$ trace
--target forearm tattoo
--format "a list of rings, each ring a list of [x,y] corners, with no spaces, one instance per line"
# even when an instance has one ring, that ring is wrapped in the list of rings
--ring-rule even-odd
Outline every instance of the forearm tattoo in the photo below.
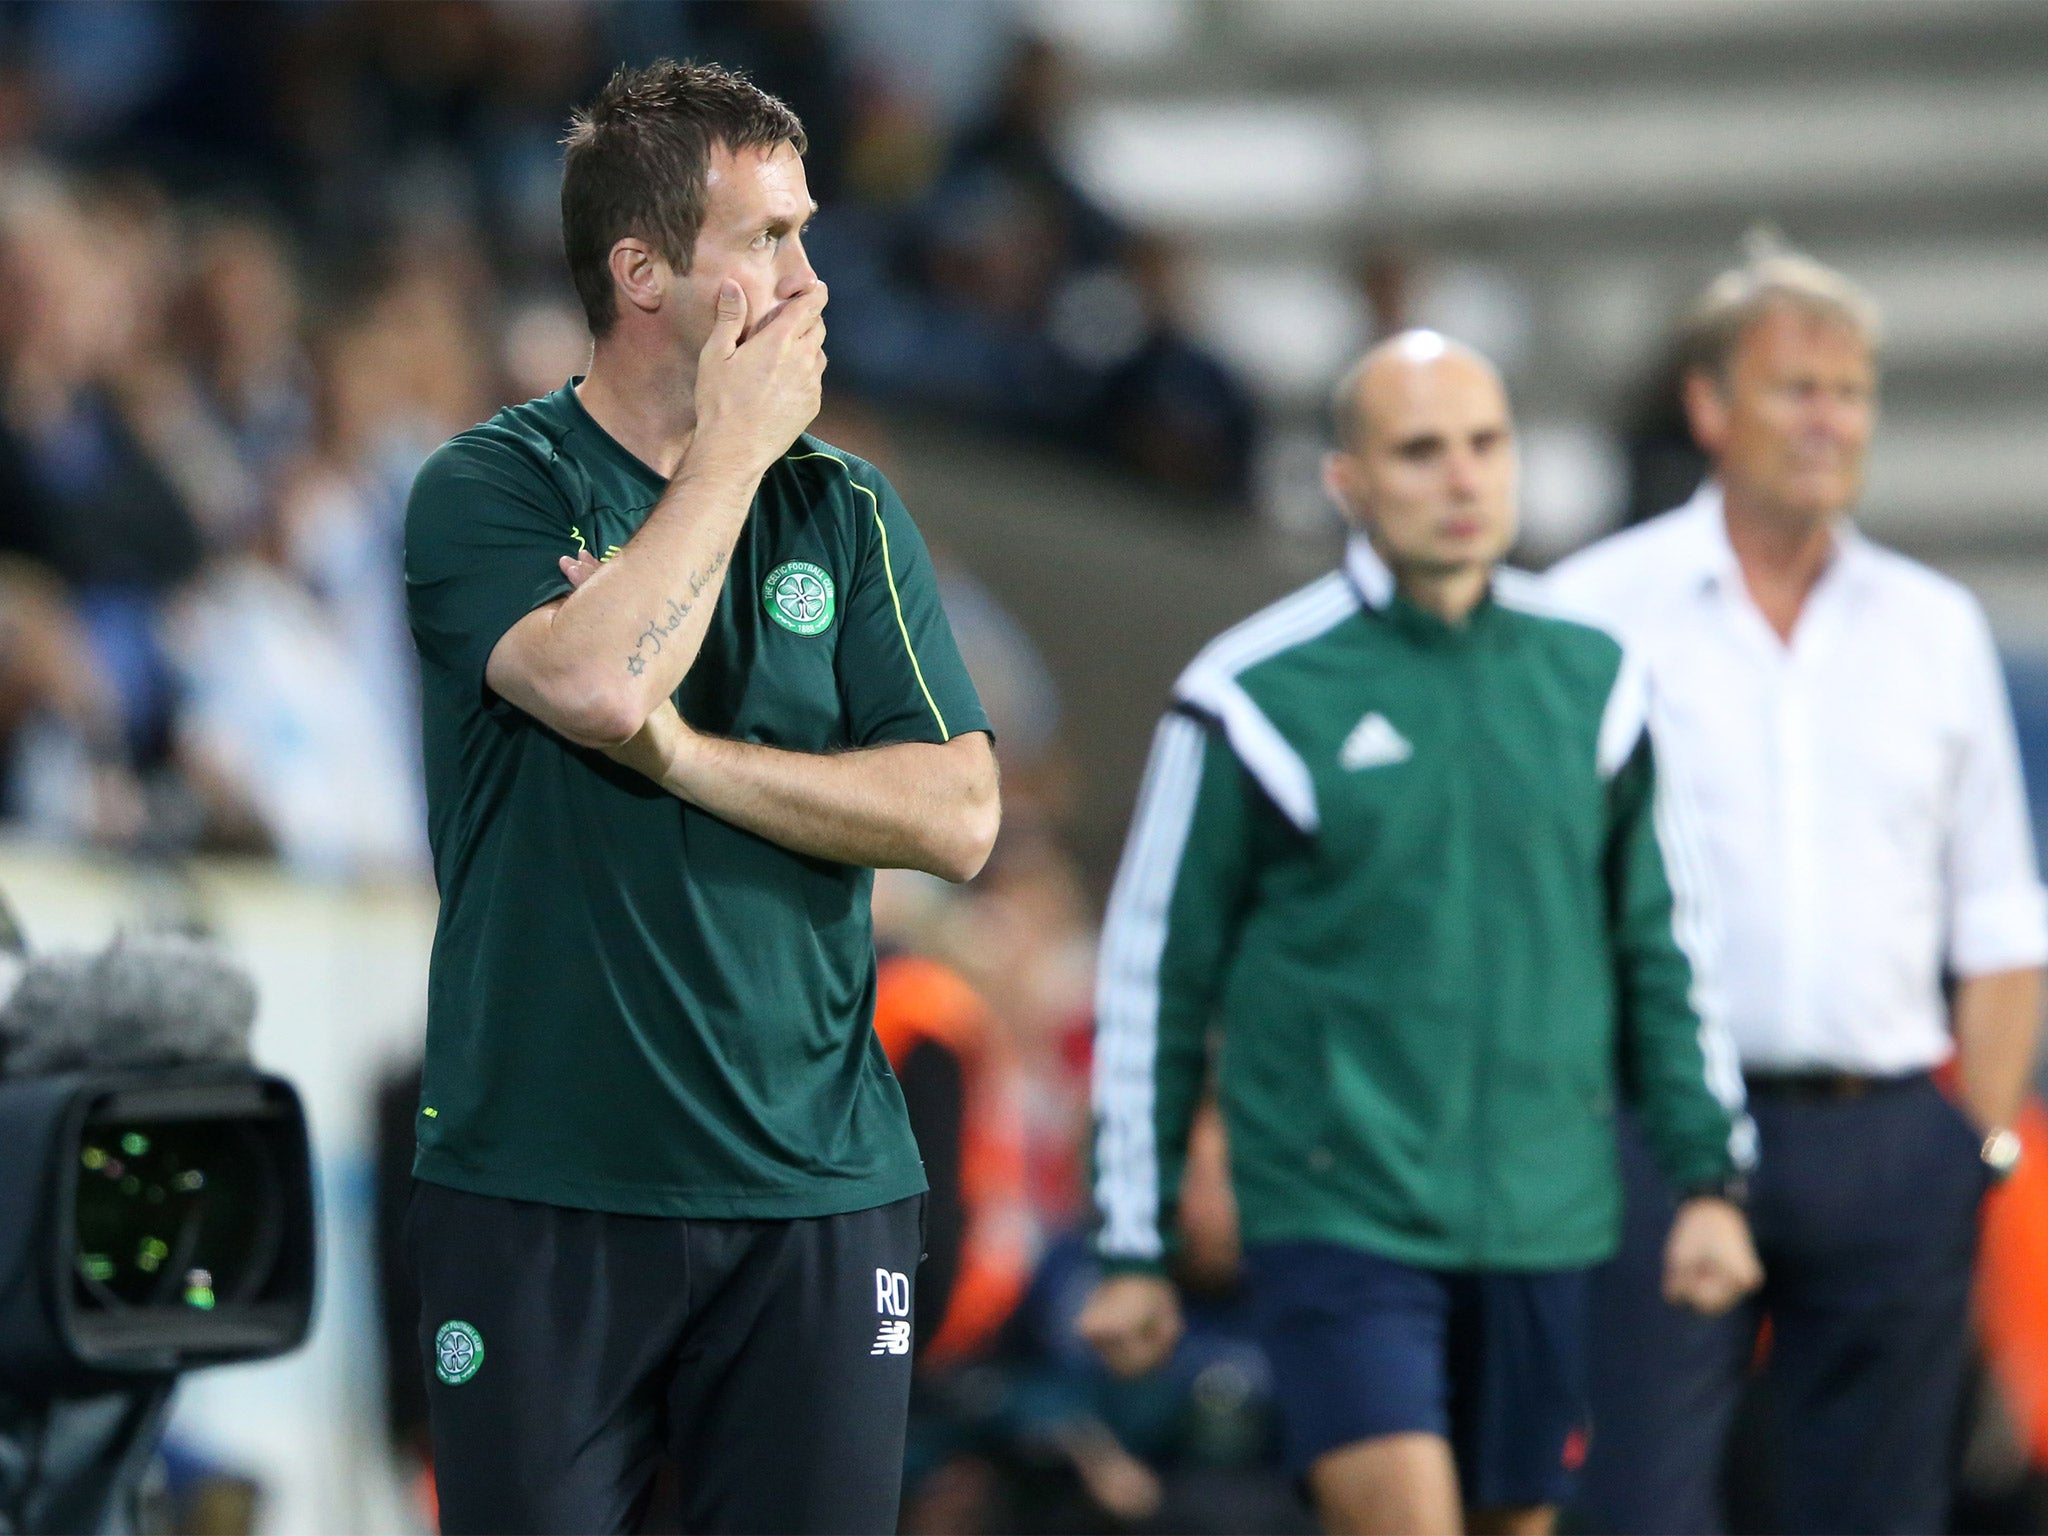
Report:
[[[700,596],[713,582],[726,563],[727,555],[721,552],[700,572],[693,573],[688,579],[688,592],[684,600],[669,598],[664,612],[652,619],[637,640],[633,651],[626,659],[626,667],[630,675],[639,676],[645,671],[649,655],[658,656],[665,650],[667,637],[677,631],[695,607]]]

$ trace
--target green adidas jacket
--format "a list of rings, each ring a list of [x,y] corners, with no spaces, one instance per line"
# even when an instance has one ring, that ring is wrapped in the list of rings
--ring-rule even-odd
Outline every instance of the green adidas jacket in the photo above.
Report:
[[[1168,1253],[1189,1126],[1213,1059],[1245,1241],[1330,1240],[1435,1269],[1555,1269],[1595,1264],[1616,1248],[1622,1204],[1613,1126],[1617,1096],[1636,1104],[1653,1150],[1678,1189],[1719,1186],[1753,1156],[1736,1057],[1698,996],[1697,920],[1669,877],[1684,848],[1683,818],[1656,786],[1643,677],[1607,632],[1551,613],[1531,579],[1505,571],[1462,628],[1404,603],[1368,544],[1354,539],[1342,568],[1220,636],[1184,672],[1153,749],[1105,924],[1098,983],[1095,1082],[1098,1249],[1110,1266],[1159,1266]]]

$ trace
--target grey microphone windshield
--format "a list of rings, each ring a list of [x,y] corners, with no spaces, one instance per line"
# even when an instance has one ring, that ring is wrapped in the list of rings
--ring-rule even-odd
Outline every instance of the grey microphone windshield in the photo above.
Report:
[[[61,953],[32,958],[0,1013],[0,1076],[19,1078],[88,1070],[145,1070],[197,1065],[247,1064],[257,996],[251,979],[214,948],[180,934],[124,935],[99,954]]]

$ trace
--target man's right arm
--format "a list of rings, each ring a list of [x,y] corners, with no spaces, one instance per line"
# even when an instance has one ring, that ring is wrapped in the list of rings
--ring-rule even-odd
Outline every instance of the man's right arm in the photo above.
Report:
[[[695,433],[681,465],[649,517],[622,550],[569,596],[528,613],[495,644],[484,675],[492,691],[570,740],[592,747],[616,746],[632,738],[680,684],[700,650],[733,548],[763,473],[817,414],[823,367],[823,283],[792,300],[743,343],[746,305],[738,285],[729,283],[720,296],[717,321],[698,361]]]
[[[1965,723],[1944,817],[1947,829],[1944,882],[1948,910],[1947,967],[1957,978],[1952,1009],[1961,1106],[1983,1133],[2012,1126],[2028,1094],[2039,1034],[2043,960],[2048,958],[2048,899],[2039,877],[2014,725],[1995,642],[1980,608],[1970,601],[1964,615],[1963,644],[1948,685],[1962,702]]]
[[[1678,840],[1685,817],[1658,803],[1672,798],[1670,786],[1659,786],[1651,736],[1645,730],[1610,785],[1610,839],[1607,874],[1621,1028],[1627,1033],[1628,1093],[1638,1107],[1649,1143],[1673,1185],[1684,1193],[1665,1247],[1663,1293],[1666,1301],[1710,1316],[1724,1312],[1761,1283],[1762,1273],[1737,1195],[1754,1140],[1732,1043],[1700,995],[1698,914],[1679,915],[1681,898],[1666,860],[1665,836]],[[1695,931],[1691,952],[1679,940],[1681,928]]]
[[[1160,724],[1104,925],[1097,986],[1094,1097],[1096,1120],[1095,1197],[1102,1223],[1095,1246],[1110,1275],[1083,1313],[1081,1331],[1120,1374],[1138,1374],[1164,1359],[1178,1334],[1178,1315],[1164,1271],[1191,1127],[1206,1075],[1208,1035],[1251,881],[1254,791],[1221,735],[1176,712]]]

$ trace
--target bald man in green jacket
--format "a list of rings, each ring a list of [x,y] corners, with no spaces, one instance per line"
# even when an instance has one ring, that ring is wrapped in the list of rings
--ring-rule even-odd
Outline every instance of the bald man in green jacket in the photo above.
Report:
[[[1223,634],[1189,665],[1159,730],[1105,928],[1096,1002],[1097,1248],[1108,1273],[1082,1327],[1118,1370],[1148,1369],[1172,1346],[1179,1318],[1167,1271],[1187,1131],[1211,1070],[1227,1124],[1252,1299],[1274,1358],[1287,1450],[1332,1531],[1548,1530],[1584,1449],[1583,1364],[1586,1272],[1616,1249],[1621,1209],[1613,1120],[1618,1099],[1632,1101],[1685,1206],[1667,1257],[1670,1295],[1707,1311],[1728,1307],[1760,1279],[1739,1203],[1753,1142],[1734,1061],[1705,997],[1680,813],[1658,789],[1642,675],[1612,634],[1559,612],[1498,563],[1514,539],[1515,447],[1505,389],[1484,358],[1431,332],[1409,332],[1370,352],[1339,384],[1326,482],[1355,528],[1341,568]]]

